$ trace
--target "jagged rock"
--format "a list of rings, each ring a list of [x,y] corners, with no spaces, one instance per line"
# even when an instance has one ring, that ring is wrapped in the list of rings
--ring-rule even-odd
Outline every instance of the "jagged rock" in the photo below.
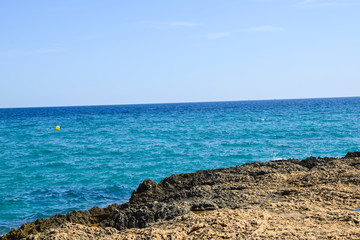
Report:
[[[162,188],[158,186],[158,184],[149,179],[145,179],[139,186],[133,193],[129,201],[131,203],[145,203],[155,201],[159,195],[163,195],[165,194]]]
[[[344,158],[355,158],[360,157],[360,152],[358,151],[356,152],[348,152]]]
[[[87,211],[73,211],[64,215],[58,214],[52,217],[45,219],[37,219],[36,221],[29,223],[24,223],[19,229],[15,229],[11,231],[7,234],[1,237],[0,236],[0,240],[15,239],[20,239],[25,237],[30,234],[35,234],[39,232],[42,232],[48,229],[58,227],[66,223],[75,223],[82,224],[87,226],[91,226],[98,225],[102,220],[106,218],[113,213],[117,206],[116,204],[103,208],[95,207]]]
[[[56,215],[50,218],[37,220],[11,231],[0,239],[46,239],[52,236],[51,231],[60,233],[59,227],[64,226],[66,230],[70,226],[79,228],[79,225],[68,225],[77,223],[87,227],[98,226],[102,229],[118,229],[112,232],[122,235],[119,231],[132,228],[145,228],[155,225],[163,229],[170,229],[161,224],[175,218],[182,221],[178,216],[193,216],[192,211],[197,213],[206,211],[233,213],[240,214],[258,214],[264,211],[280,226],[287,227],[283,222],[298,223],[289,216],[296,216],[311,227],[322,228],[322,224],[338,224],[339,229],[353,231],[349,236],[360,236],[359,229],[359,213],[350,210],[360,208],[360,152],[349,153],[343,158],[319,158],[311,157],[300,161],[295,159],[250,163],[239,166],[221,169],[203,170],[193,173],[172,175],[157,183],[147,179],[133,192],[129,202],[119,205],[112,205],[106,208],[93,208],[87,211],[74,211],[65,215]],[[191,229],[176,230],[168,235],[179,233],[194,235],[203,228],[198,225],[190,223]],[[141,237],[140,232],[150,239],[160,236],[151,231],[143,232],[135,230],[125,231],[136,239]],[[266,228],[269,220],[264,219],[259,215],[258,222]],[[345,228],[343,222],[347,222],[357,228]],[[260,238],[268,235],[254,234]],[[93,230],[102,235],[103,231]],[[91,229],[81,227],[83,231]],[[243,234],[251,234],[244,230]],[[300,230],[306,232],[310,229]],[[288,235],[281,236],[275,235],[281,238]],[[331,236],[324,233],[323,236]],[[303,238],[309,237],[305,234]],[[92,239],[85,237],[81,239]],[[241,212],[231,212],[237,210]]]
[[[142,228],[147,227],[149,223],[154,222],[158,222],[172,219],[178,216],[183,215],[190,212],[190,206],[182,206],[178,204],[160,203],[150,203],[148,204],[143,204],[125,208],[124,209],[115,211],[110,217],[101,222],[100,226],[105,227],[113,227],[119,230],[123,230],[129,228],[135,228],[133,227]]]

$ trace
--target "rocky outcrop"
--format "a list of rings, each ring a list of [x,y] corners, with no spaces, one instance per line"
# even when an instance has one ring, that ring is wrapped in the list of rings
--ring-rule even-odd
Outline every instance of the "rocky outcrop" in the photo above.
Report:
[[[98,226],[100,222],[109,217],[119,206],[115,204],[104,208],[95,207],[87,211],[73,211],[64,215],[58,214],[52,217],[45,219],[37,219],[36,221],[29,223],[25,223],[18,229],[14,229],[4,236],[0,237],[1,240],[10,239],[21,239],[31,234],[36,234],[44,231],[51,228],[55,228],[60,226],[66,223],[76,223],[81,224],[87,226]]]
[[[270,236],[271,223],[277,225],[272,227],[288,237],[285,233],[286,226],[292,226],[292,236],[308,238],[309,231],[320,236],[341,236],[339,231],[321,233],[322,226],[336,226],[351,233],[347,238],[360,237],[359,213],[352,210],[360,208],[360,152],[349,153],[343,158],[320,158],[310,157],[301,161],[294,159],[250,163],[239,166],[222,169],[203,170],[187,174],[177,174],[166,178],[157,184],[149,179],[145,180],[133,193],[128,203],[120,205],[112,205],[106,208],[93,208],[88,211],[74,211],[65,215],[60,215],[26,224],[4,235],[1,239],[46,239],[56,233],[61,235],[61,229],[67,229],[76,228],[85,231],[82,239],[91,239],[86,233],[86,231],[102,235],[105,240],[113,234],[129,239],[141,239],[143,235],[148,237],[143,239],[154,239],[169,236],[191,236],[198,237],[199,230],[206,237],[221,238],[230,234],[207,235],[203,227],[191,230],[186,227],[193,228],[194,222],[203,221],[203,225],[213,229],[228,231],[226,226],[216,228],[205,218],[204,214],[211,219],[218,219],[216,213],[231,222],[231,216],[238,214],[245,225],[232,228],[238,229],[231,233],[238,238],[251,239],[251,236],[265,238]],[[261,213],[266,213],[268,218],[264,219],[260,217],[253,223],[247,217],[252,215],[256,216]],[[283,237],[277,233],[272,230],[274,236]],[[296,231],[296,224],[302,225]],[[311,226],[313,230],[305,228]],[[58,239],[72,239],[67,237]]]

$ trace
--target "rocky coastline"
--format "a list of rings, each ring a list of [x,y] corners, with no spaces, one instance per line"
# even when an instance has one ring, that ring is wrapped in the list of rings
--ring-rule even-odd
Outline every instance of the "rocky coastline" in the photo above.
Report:
[[[24,223],[19,229],[15,229],[0,238],[0,240],[31,239],[149,239],[360,239],[360,214],[357,210],[360,206],[360,152],[352,152],[341,158],[320,158],[310,157],[303,160],[292,159],[250,163],[239,166],[221,169],[203,170],[192,173],[172,175],[157,183],[147,178],[132,194],[129,202],[119,205],[115,204],[104,208],[95,207],[87,211],[74,211],[64,215],[58,215],[45,219],[39,219],[30,223]]]

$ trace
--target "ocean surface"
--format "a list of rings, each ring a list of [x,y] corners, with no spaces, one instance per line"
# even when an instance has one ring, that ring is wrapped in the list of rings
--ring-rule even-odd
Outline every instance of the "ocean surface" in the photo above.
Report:
[[[326,99],[282,100],[197,103],[132,105],[72,107],[0,109],[0,236],[25,222],[75,210],[85,210],[95,206],[104,207],[113,203],[127,202],[132,192],[144,179],[149,178],[157,182],[172,174],[239,165],[249,162],[288,158],[302,159],[311,156],[344,156],[347,152],[360,150],[360,98],[333,98]],[[55,129],[56,125],[61,127],[60,132]]]

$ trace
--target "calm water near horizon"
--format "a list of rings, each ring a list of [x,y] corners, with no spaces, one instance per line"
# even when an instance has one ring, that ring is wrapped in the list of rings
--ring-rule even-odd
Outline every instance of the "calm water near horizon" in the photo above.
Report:
[[[0,236],[23,223],[74,210],[84,210],[96,206],[104,207],[110,204],[126,202],[135,188],[146,178],[158,181],[172,174],[239,165],[249,162],[288,158],[302,159],[311,156],[322,156],[343,157],[347,152],[360,150],[360,97],[343,98],[254,101],[133,105],[34,108],[0,109]],[[61,127],[60,131],[54,130],[57,125]]]

